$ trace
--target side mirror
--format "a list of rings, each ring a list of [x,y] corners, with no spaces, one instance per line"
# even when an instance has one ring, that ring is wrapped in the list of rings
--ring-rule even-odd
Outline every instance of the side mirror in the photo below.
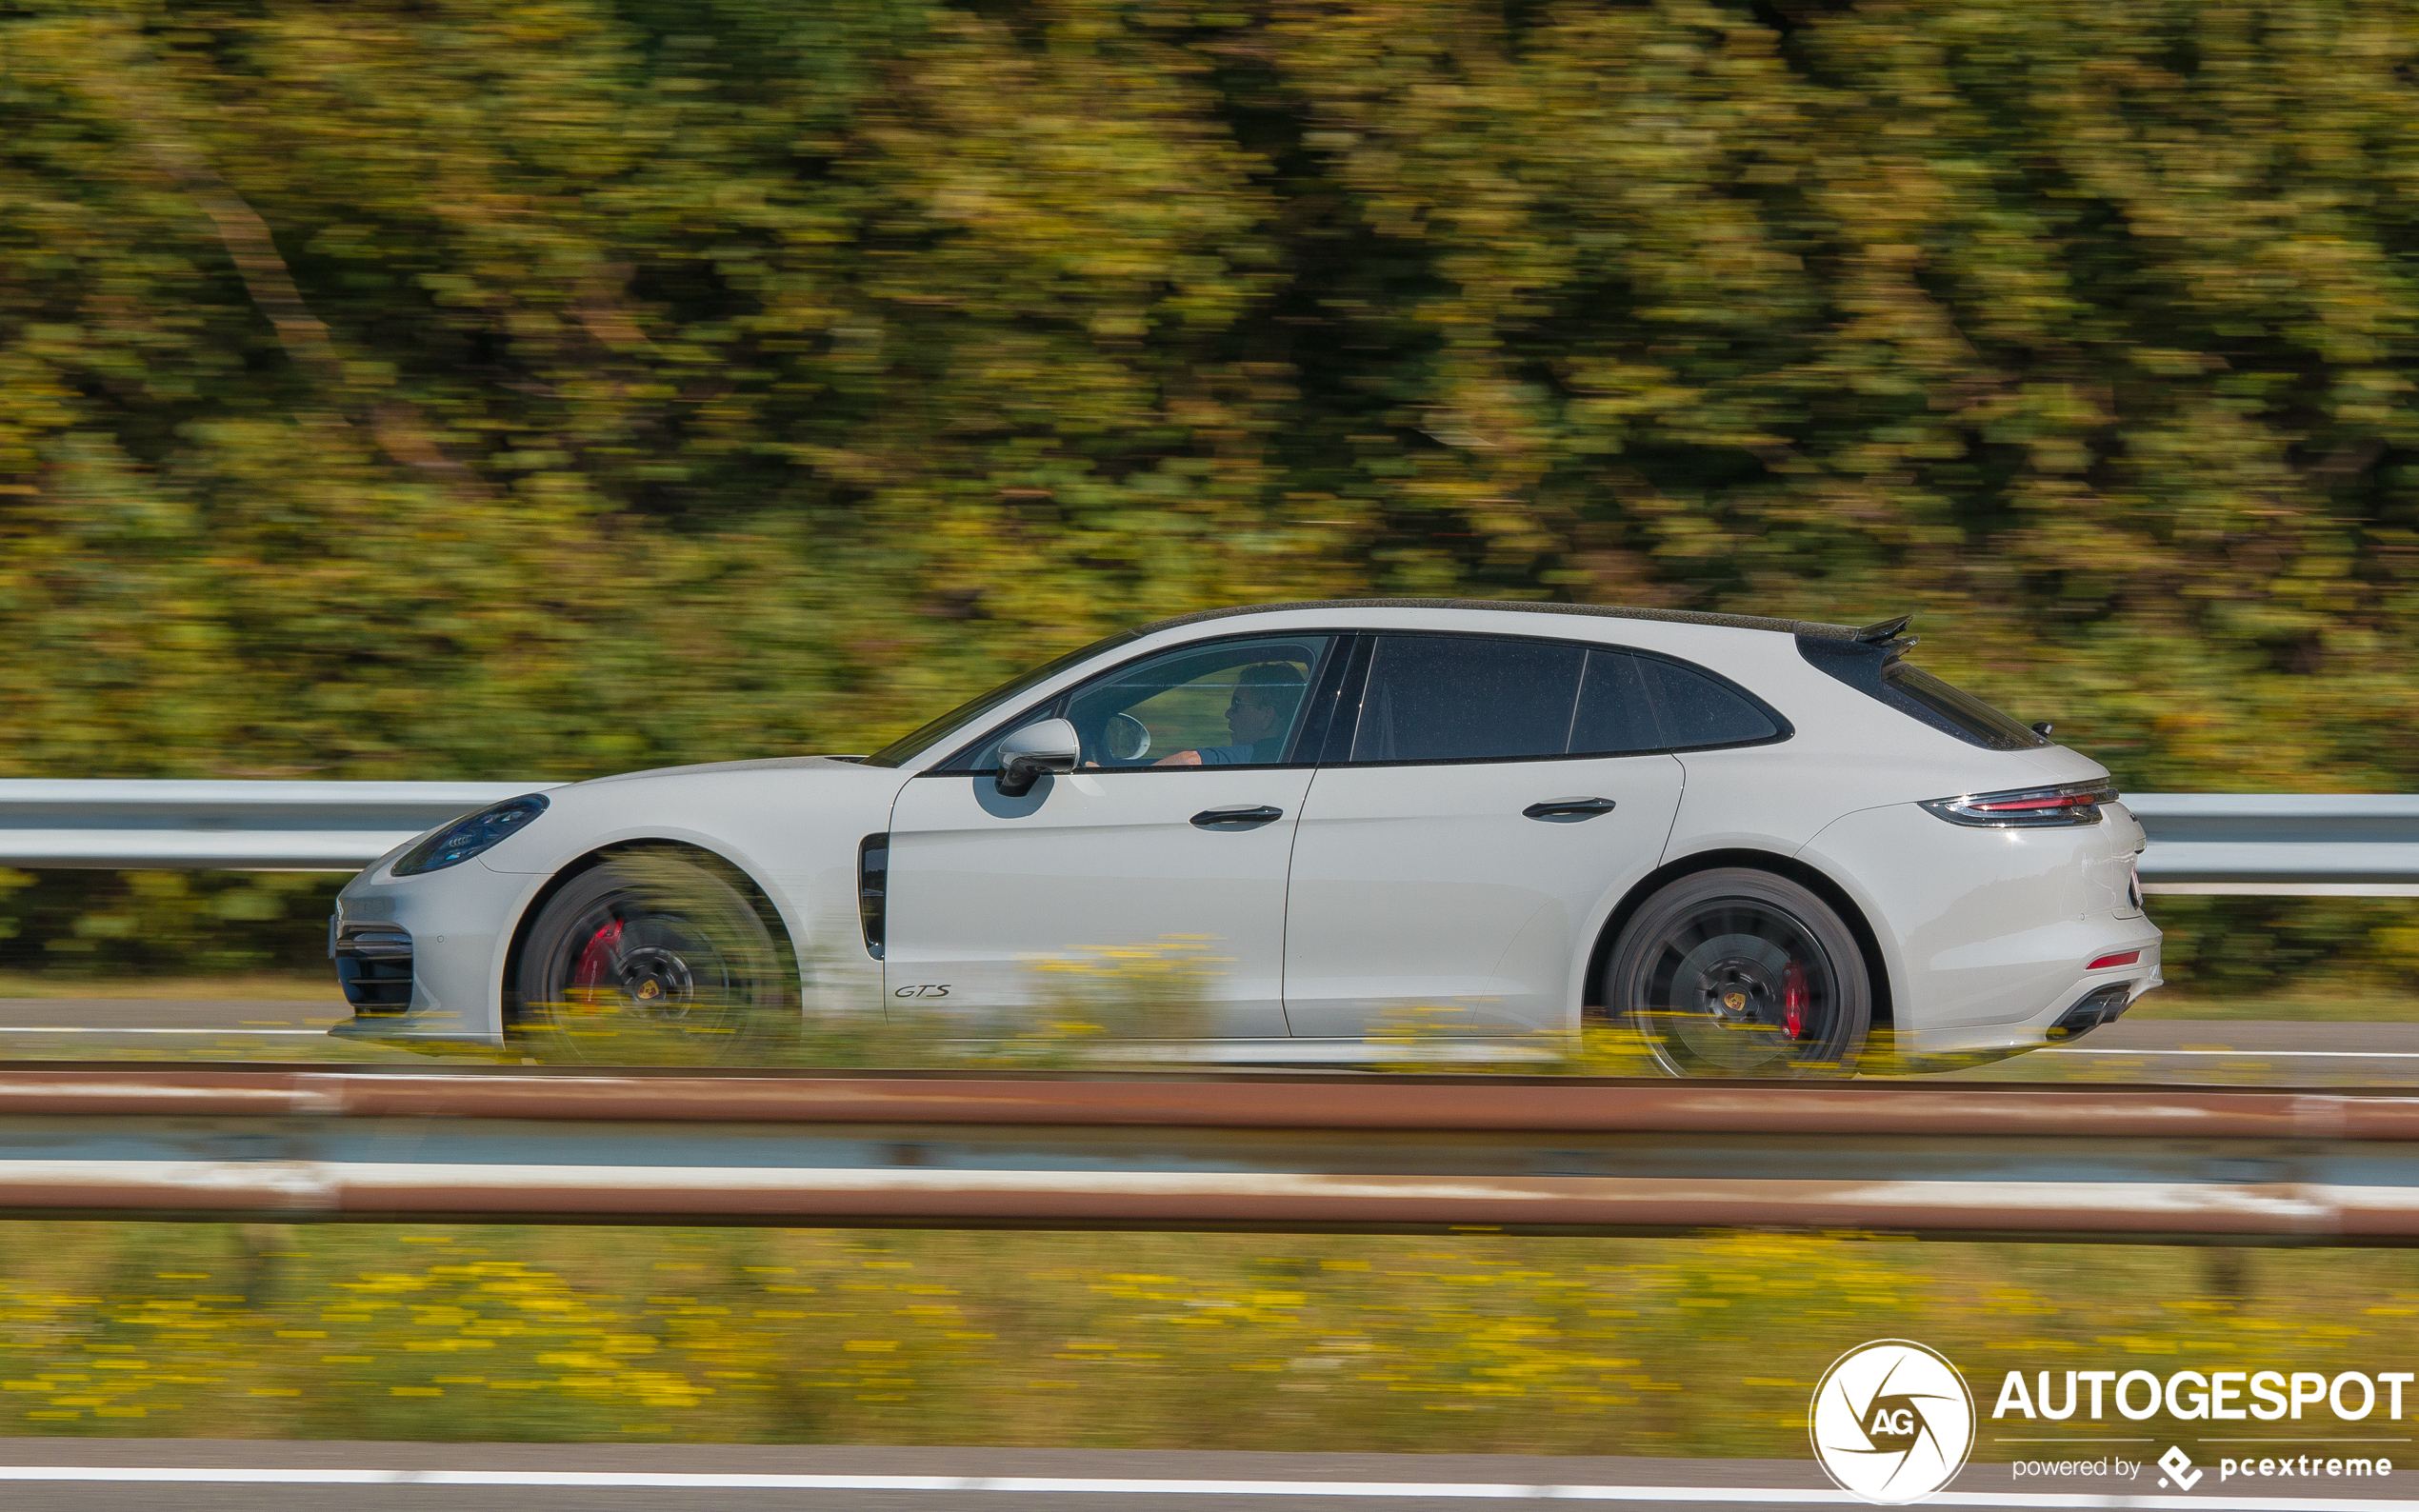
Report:
[[[1080,758],[1080,739],[1070,721],[1061,718],[1043,721],[1015,731],[1003,740],[999,748],[1000,772],[996,780],[997,791],[1006,796],[1024,796],[1042,773],[1064,774],[1074,770]]]

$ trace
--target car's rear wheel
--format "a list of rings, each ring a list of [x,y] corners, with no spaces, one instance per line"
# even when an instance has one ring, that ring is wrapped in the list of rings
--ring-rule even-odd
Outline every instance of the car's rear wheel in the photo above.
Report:
[[[1633,1027],[1663,1068],[1678,1076],[1777,1077],[1842,1076],[1850,1073],[1871,1023],[1872,998],[1869,975],[1851,931],[1834,909],[1811,890],[1787,879],[1752,868],[1720,868],[1680,877],[1649,897],[1629,920],[1608,965],[1602,995],[1606,1016]]]
[[[674,853],[635,852],[613,857],[569,880],[546,905],[524,945],[518,975],[518,1037],[548,1059],[629,1064],[728,1063],[747,1059],[783,1024],[791,1000],[783,953],[748,896],[720,871]]]

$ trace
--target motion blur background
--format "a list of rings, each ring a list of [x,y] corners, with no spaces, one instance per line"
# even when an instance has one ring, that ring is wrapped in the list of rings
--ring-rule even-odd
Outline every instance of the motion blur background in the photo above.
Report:
[[[0,775],[564,779],[671,763],[870,747],[987,684],[1119,626],[1230,602],[1340,595],[1521,596],[1863,621],[1912,610],[1928,664],[2097,757],[2140,790],[2409,790],[2419,772],[2419,7],[2392,2],[1536,4],[761,0],[309,5],[8,1],[0,30]],[[315,952],[327,878],[0,876],[0,966],[56,973],[305,965]],[[2250,985],[2419,970],[2409,903],[2165,901],[2171,977]]]
[[[1775,0],[1763,4],[1374,0],[0,1],[0,776],[522,780],[877,745],[990,683],[1123,625],[1229,603],[1355,594],[1546,598],[1855,621],[1914,612],[1924,665],[2058,732],[2140,791],[2413,791],[2419,758],[2419,5],[2391,0]],[[0,1247],[1,1432],[812,1440],[1802,1454],[1805,1389],[1838,1348],[1884,1333],[2069,1365],[2121,1353],[2373,1366],[2410,1342],[2419,1276],[2403,1254],[1882,1244],[1764,1236],[1691,1241],[630,1232],[9,1224]],[[275,967],[325,977],[326,876],[0,872],[0,992]],[[2402,1017],[2419,964],[2419,900],[2162,899],[2169,979],[2214,1005],[2263,993],[2361,994]]]

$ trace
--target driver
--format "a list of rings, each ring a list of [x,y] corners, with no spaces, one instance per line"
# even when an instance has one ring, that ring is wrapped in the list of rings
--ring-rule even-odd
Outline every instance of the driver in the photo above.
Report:
[[[1269,663],[1248,666],[1238,675],[1226,717],[1235,745],[1180,750],[1153,764],[1161,766],[1271,764],[1281,757],[1285,737],[1306,687],[1301,670],[1289,664]]]

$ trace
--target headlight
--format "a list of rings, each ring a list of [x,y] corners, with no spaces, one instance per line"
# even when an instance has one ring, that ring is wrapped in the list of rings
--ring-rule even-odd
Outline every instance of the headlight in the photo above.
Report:
[[[1997,827],[2038,827],[2097,825],[2102,821],[2101,805],[2116,801],[2118,794],[2112,785],[2105,782],[1966,795],[1922,802],[1922,806],[1952,824]]]
[[[446,826],[422,839],[391,866],[392,876],[410,876],[449,867],[478,856],[523,828],[549,806],[549,801],[541,794],[530,794],[502,802]]]

